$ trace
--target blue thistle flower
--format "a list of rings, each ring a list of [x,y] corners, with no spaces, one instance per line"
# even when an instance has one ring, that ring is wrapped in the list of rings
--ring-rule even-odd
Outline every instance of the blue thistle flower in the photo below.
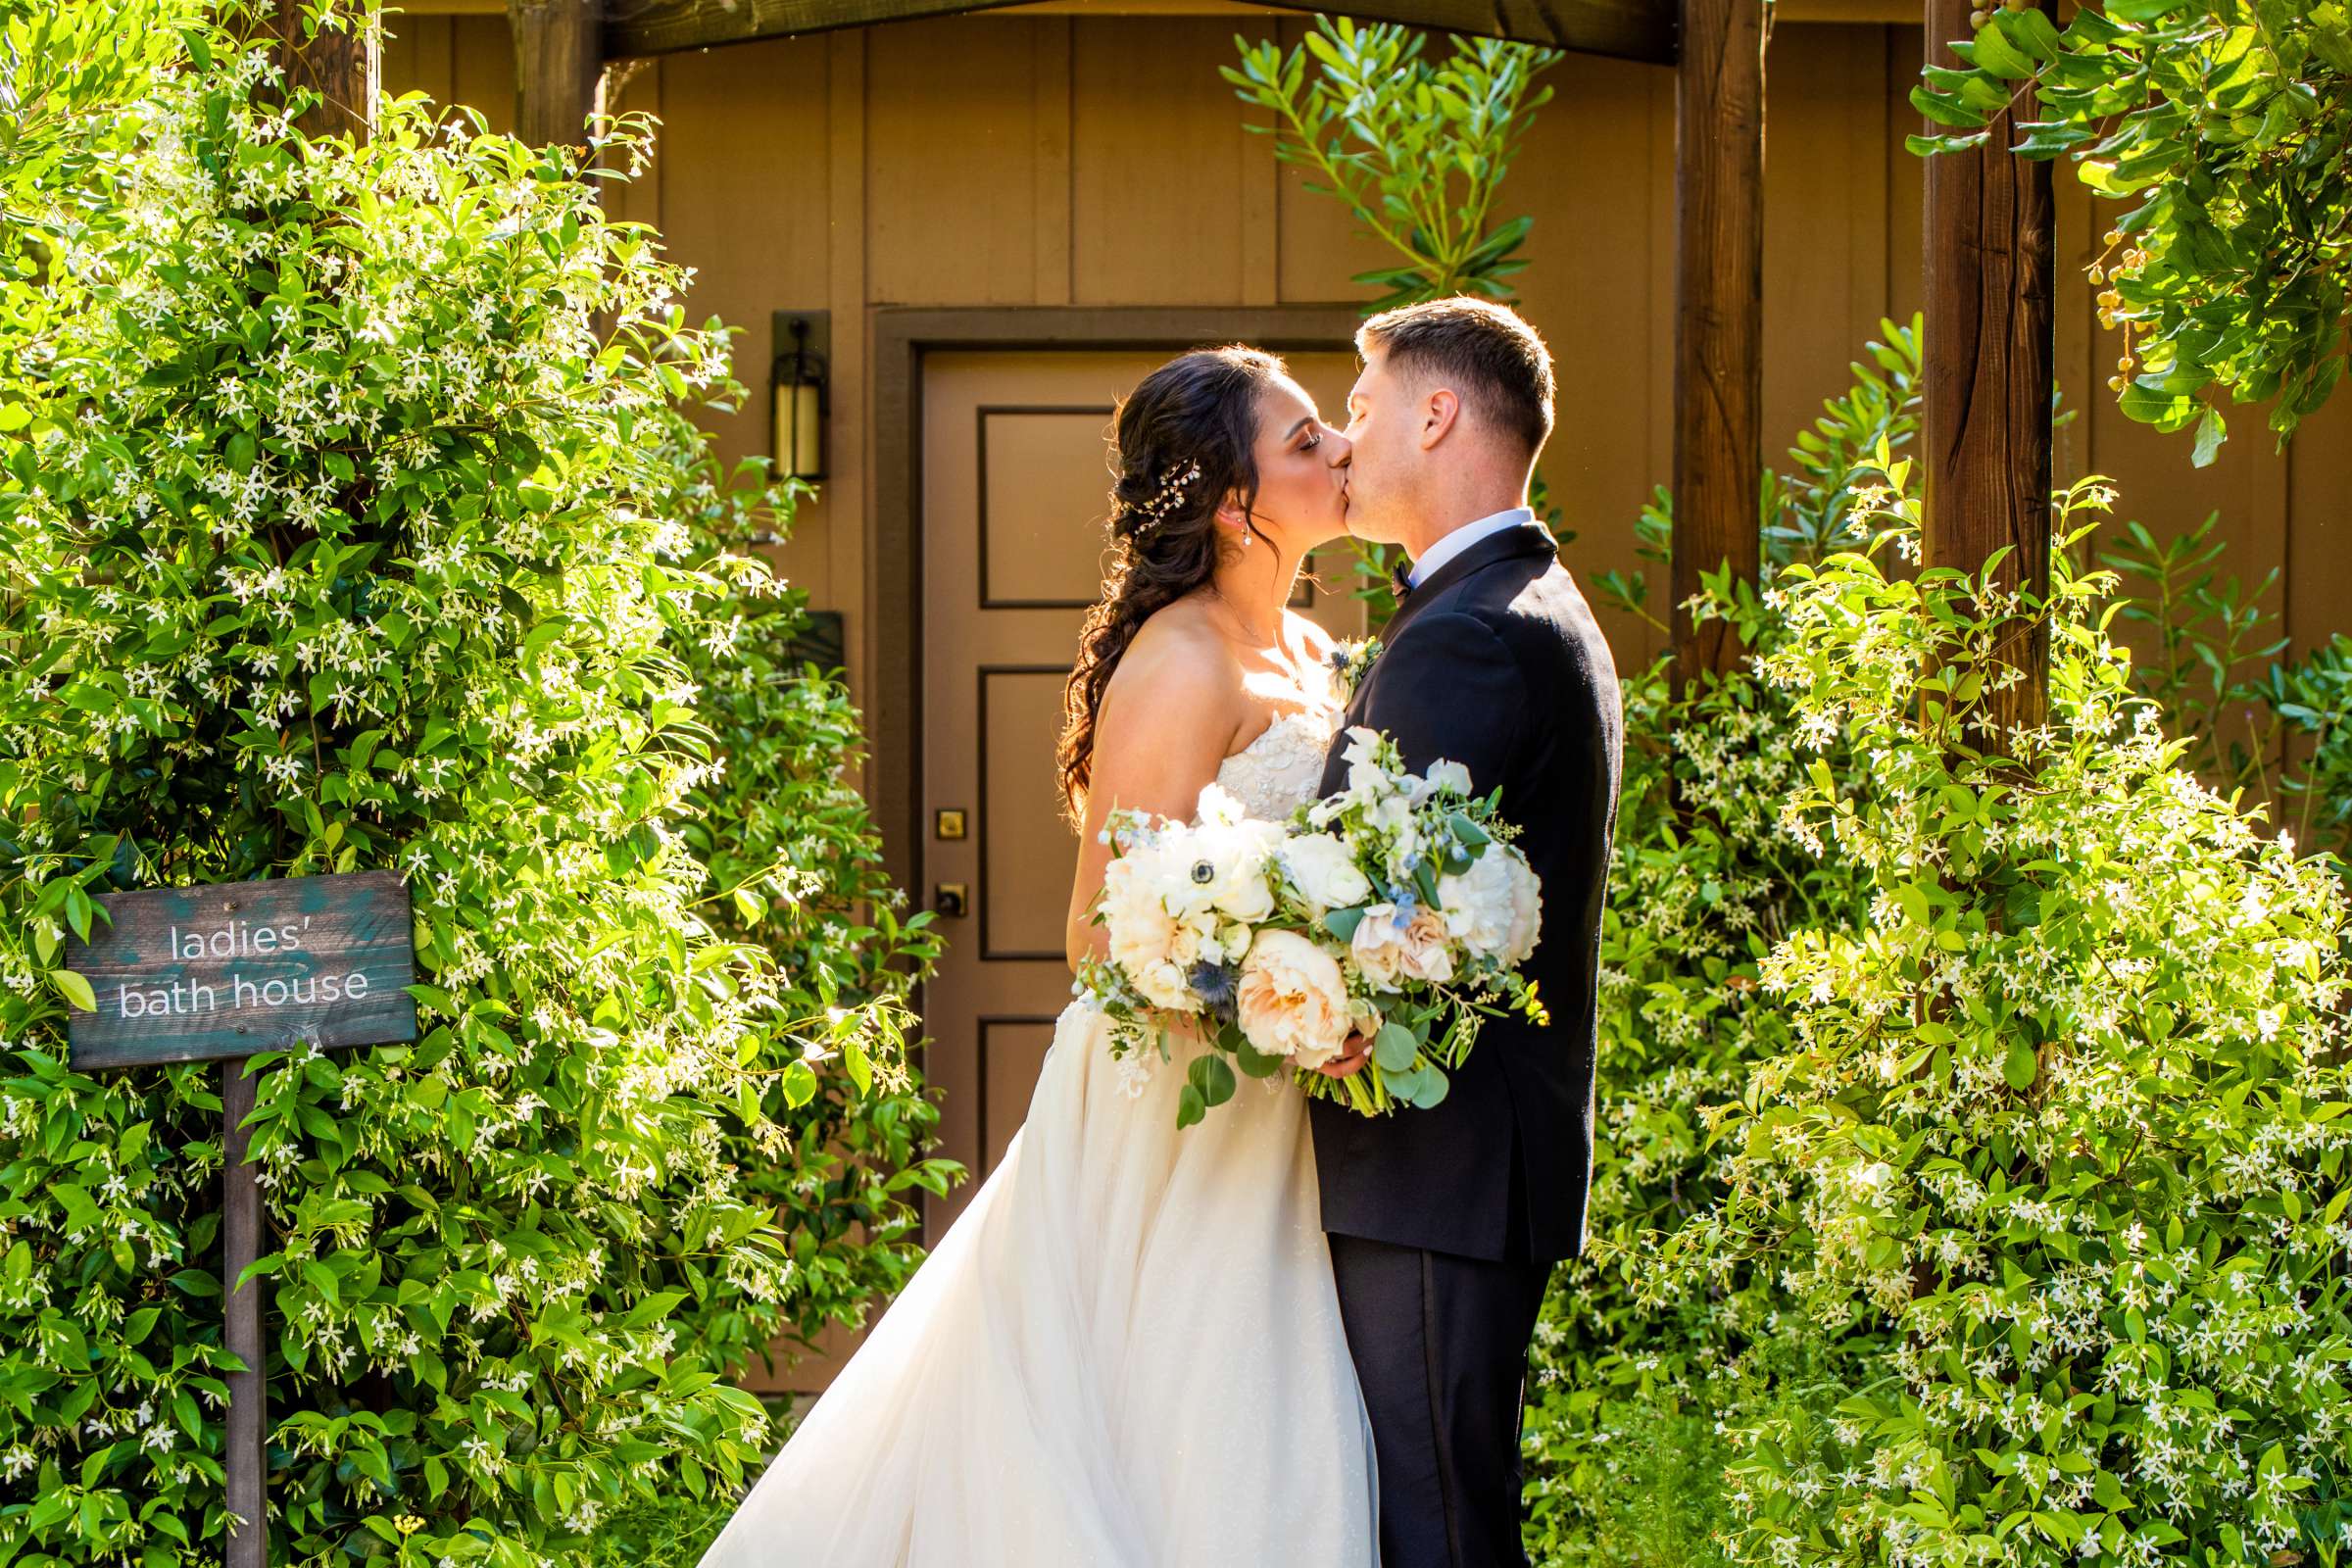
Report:
[[[1209,1011],[1221,1020],[1231,1021],[1235,1018],[1238,987],[1238,967],[1221,965],[1202,960],[1194,965],[1188,976],[1188,984]]]

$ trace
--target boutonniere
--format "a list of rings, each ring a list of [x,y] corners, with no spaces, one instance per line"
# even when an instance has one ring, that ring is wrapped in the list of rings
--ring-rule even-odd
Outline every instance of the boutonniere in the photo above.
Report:
[[[1331,665],[1343,690],[1343,700],[1350,700],[1382,651],[1383,646],[1378,637],[1342,641],[1335,647],[1330,657]]]

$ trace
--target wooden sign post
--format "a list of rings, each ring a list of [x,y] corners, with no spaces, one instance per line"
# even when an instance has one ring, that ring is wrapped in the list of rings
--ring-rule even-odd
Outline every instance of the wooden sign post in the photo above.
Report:
[[[241,1065],[248,1055],[313,1043],[322,1048],[413,1042],[416,1036],[410,901],[398,873],[376,872],[153,889],[98,898],[112,923],[86,944],[68,939],[66,962],[91,986],[97,1010],[74,1012],[69,1021],[70,1059],[76,1070],[217,1059],[223,1062],[225,1346],[248,1369],[230,1374],[225,1459],[227,1509],[245,1522],[230,1530],[226,1568],[264,1568],[268,1557],[264,1492],[266,1420],[261,1280],[236,1283],[260,1253],[261,1200],[243,1121],[257,1103],[255,1086]]]

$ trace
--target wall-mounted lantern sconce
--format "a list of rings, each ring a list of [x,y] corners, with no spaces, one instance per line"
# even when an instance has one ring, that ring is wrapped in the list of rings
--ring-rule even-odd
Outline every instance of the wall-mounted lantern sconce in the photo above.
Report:
[[[825,424],[829,410],[825,312],[776,312],[773,318],[776,353],[771,371],[771,452],[775,476],[816,480],[825,478]]]

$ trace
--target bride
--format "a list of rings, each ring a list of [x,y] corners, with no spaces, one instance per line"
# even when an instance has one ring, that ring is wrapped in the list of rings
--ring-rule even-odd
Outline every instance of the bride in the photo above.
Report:
[[[1181,1131],[1175,1113],[1185,1058],[1112,1060],[1100,1015],[1079,1000],[1061,1013],[1023,1126],[1000,1163],[702,1557],[706,1568],[1367,1568],[1378,1559],[1373,1441],[1343,1330],[1320,1214],[1304,1098],[1278,1073]],[[1057,760],[1062,790],[1083,836],[1066,935],[1072,965],[1102,937],[1088,916],[1110,855],[1101,831],[1114,806],[1189,819],[1204,785],[1221,783],[1252,815],[1279,819],[1314,796],[1343,704],[1323,632],[1284,608],[1305,552],[1345,533],[1347,445],[1273,355],[1237,346],[1187,353],[1144,378],[1115,416],[1114,567],[1083,630]]]

